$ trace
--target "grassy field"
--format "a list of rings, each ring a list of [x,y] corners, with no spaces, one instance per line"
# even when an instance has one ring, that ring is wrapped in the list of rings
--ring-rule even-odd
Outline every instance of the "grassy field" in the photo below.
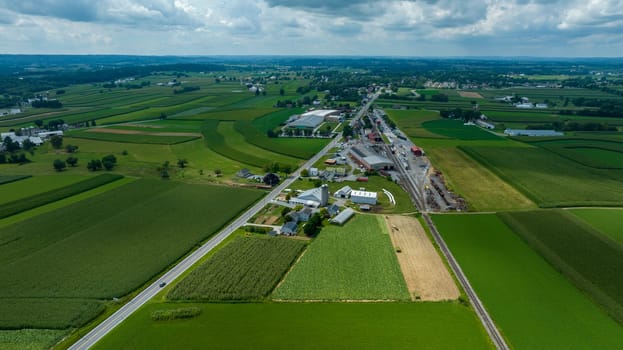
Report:
[[[533,208],[537,206],[520,192],[502,180],[493,173],[460,150],[453,147],[446,148],[432,148],[428,150],[427,155],[436,167],[442,171],[451,189],[466,199],[469,211],[479,211],[502,210]]]
[[[440,119],[439,112],[435,111],[419,110],[401,110],[385,109],[385,111],[389,117],[399,128],[403,132],[410,137],[413,138],[416,143],[418,138],[447,138],[446,136],[440,135],[432,132],[424,128],[423,123]]]
[[[593,169],[561,157],[554,153],[541,148],[477,147],[462,147],[463,150],[537,203],[540,207],[585,206],[617,206],[623,204],[623,182],[620,177],[623,173],[612,170]]]
[[[76,183],[71,184],[67,186],[51,190],[43,193],[39,193],[29,197],[23,198],[10,202],[0,204],[0,219],[17,214],[24,211],[28,210],[66,198],[95,188],[123,178],[123,176],[114,174],[102,174]]]
[[[425,129],[433,133],[447,137],[460,140],[498,140],[501,138],[475,125],[469,126],[465,126],[462,120],[451,120],[445,119],[443,120],[435,120],[424,122],[422,125]]]
[[[241,109],[221,110],[195,114],[191,116],[181,113],[171,118],[175,119],[196,120],[206,120],[208,119],[225,121],[248,120],[252,120],[275,111],[273,108],[243,108]]]
[[[569,211],[604,234],[617,241],[621,244],[623,244],[623,219],[623,209],[594,209],[573,209]]]
[[[216,254],[196,268],[169,292],[168,298],[172,300],[208,300],[212,301],[227,300],[259,300],[267,296],[273,289],[306,245],[307,242],[278,237],[240,237],[219,250]]]
[[[591,137],[585,136],[585,139],[577,138],[568,138],[560,140],[553,140],[543,141],[532,143],[538,146],[549,150],[563,157],[589,167],[605,169],[623,169],[623,145],[620,140],[611,140],[607,138],[608,134],[605,134],[606,137],[600,135],[600,137]]]
[[[336,226],[325,227],[296,264],[273,294],[273,298],[288,300],[409,300],[410,296],[408,292],[403,278],[384,223],[381,217],[361,214],[353,218],[342,227]]]
[[[456,303],[295,303],[191,304],[169,303],[165,304],[150,304],[140,310],[96,345],[93,349],[136,349],[173,348],[196,349],[208,347],[218,349],[402,349],[408,348],[431,349],[492,349],[484,331],[470,309]],[[157,310],[175,309],[182,306],[199,307],[202,311],[199,316],[190,320],[156,321],[151,320],[151,313]]]
[[[22,199],[30,197],[46,192],[68,186],[86,179],[86,176],[68,175],[64,174],[62,175],[45,176],[33,176],[19,181],[8,183],[2,185],[2,195],[0,195],[0,206],[10,202],[18,201]]]
[[[623,324],[623,280],[620,275],[623,270],[623,246],[614,241],[604,238],[600,232],[593,229],[571,215],[562,211],[530,211],[528,212],[513,212],[499,214],[506,224],[510,227],[536,251],[540,253],[555,269],[559,271],[580,289],[605,308],[609,314]]]
[[[475,215],[437,215],[433,218],[439,230],[455,256],[496,324],[512,347],[518,349],[620,349],[623,345],[623,328],[607,315],[585,295],[576,288],[511,230],[495,214],[479,214]]]
[[[147,144],[163,144],[167,145],[185,142],[199,138],[199,136],[181,135],[159,135],[137,134],[123,134],[104,132],[95,132],[88,130],[75,130],[67,133],[67,136],[77,138],[126,143]],[[121,128],[119,129],[123,130],[125,129]],[[158,129],[156,132],[160,132]]]
[[[0,175],[0,185],[1,185],[17,181],[25,179],[30,177],[30,175]]]
[[[16,309],[15,304],[21,302],[28,305],[33,298],[41,301],[48,298],[52,303],[64,299],[109,299],[127,294],[140,286],[187,252],[195,245],[211,235],[235,215],[259,198],[262,192],[232,188],[200,185],[191,185],[162,181],[139,180],[77,203],[1,228],[0,237],[0,315]],[[56,314],[46,316],[38,312],[18,315],[22,325],[62,317]],[[81,314],[69,307],[65,309],[67,319],[79,318]]]
[[[65,335],[66,331],[60,330],[34,329],[24,329],[22,330],[0,330],[0,348],[7,350],[40,350],[49,349],[61,339]]]

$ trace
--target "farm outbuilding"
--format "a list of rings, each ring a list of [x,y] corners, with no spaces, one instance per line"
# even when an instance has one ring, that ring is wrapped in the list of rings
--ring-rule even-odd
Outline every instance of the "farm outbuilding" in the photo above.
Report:
[[[335,217],[331,220],[331,223],[342,225],[347,221],[355,214],[354,210],[350,208],[347,208],[341,212]]]
[[[370,155],[372,156],[367,156],[362,159],[366,168],[370,169],[379,170],[388,170],[393,168],[394,167],[394,163],[390,160],[384,157],[379,156],[375,155]]]
[[[535,137],[558,136],[564,136],[564,132],[558,132],[554,130],[534,130],[512,129],[505,129],[504,133],[510,136],[531,136]]]
[[[377,193],[375,192],[363,191],[358,190],[355,190],[351,191],[351,201],[354,203],[361,204],[365,204],[376,205],[377,203]]]
[[[302,193],[295,198],[290,198],[290,203],[299,204],[312,207],[326,206],[328,203],[329,195],[328,186],[325,184],[320,187],[308,190]]]
[[[286,235],[291,236],[296,234],[297,228],[297,223],[293,221],[289,221],[282,225],[282,226],[280,230],[282,235]]]
[[[352,190],[353,189],[349,186],[344,186],[335,192],[333,195],[336,198],[347,198],[349,197]]]

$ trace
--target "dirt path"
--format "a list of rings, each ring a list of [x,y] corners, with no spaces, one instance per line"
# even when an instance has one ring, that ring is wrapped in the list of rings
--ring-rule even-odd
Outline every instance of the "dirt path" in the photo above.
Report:
[[[396,254],[410,294],[415,301],[418,295],[420,297],[416,300],[429,301],[455,300],[460,296],[459,290],[439,255],[430,241],[419,221],[412,217],[394,215],[385,217],[392,242],[395,248],[400,248],[400,252]]]

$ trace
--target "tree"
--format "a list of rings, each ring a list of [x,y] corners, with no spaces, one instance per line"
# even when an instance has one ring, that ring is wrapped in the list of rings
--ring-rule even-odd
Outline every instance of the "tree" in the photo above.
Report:
[[[75,153],[78,149],[79,147],[75,145],[67,144],[69,145],[66,145],[65,149],[67,153]]]
[[[309,172],[308,169],[303,169],[301,172],[301,176],[303,177],[307,177],[309,176]]]
[[[67,165],[66,166],[66,162],[60,159],[56,159],[55,161],[54,159],[53,165],[54,169],[59,172],[65,169]]]
[[[255,91],[255,96],[259,96],[260,94],[260,90],[258,87]]]
[[[109,160],[105,160],[101,162],[103,163],[102,164],[105,169],[109,171],[113,169],[115,165],[115,163]]]
[[[215,169],[214,172],[217,177],[221,176],[222,172],[221,169]]]
[[[89,161],[87,165],[87,169],[91,171],[96,171],[101,169],[102,167],[102,161],[98,159],[94,159],[90,161]]]
[[[282,97],[285,93],[284,89],[282,88],[280,88],[279,93]]]
[[[165,113],[161,113],[159,119],[163,120],[167,118],[167,115]]]
[[[293,210],[292,209],[288,207],[283,207],[283,209],[281,211],[281,216],[284,217],[289,213]]]
[[[343,128],[342,132],[344,137],[352,137],[353,135],[353,128],[348,124],[346,124]]]
[[[78,159],[78,158],[70,156],[66,159],[66,163],[70,165],[71,167],[75,167],[77,165]]]
[[[59,149],[62,147],[63,141],[63,137],[59,135],[55,135],[53,136],[52,136],[50,141],[54,149]]]
[[[34,150],[34,149],[36,145],[29,139],[25,139],[22,144],[22,146],[23,150],[28,151]]]
[[[107,162],[111,162],[114,166],[117,162],[117,160],[115,156],[111,154],[107,155],[102,158],[102,162],[107,161]]]
[[[187,166],[188,161],[185,159],[178,159],[177,164],[179,168],[185,168],[186,164]]]
[[[4,150],[10,153],[12,153],[20,149],[19,143],[18,142],[14,142],[8,135],[3,141]]]
[[[289,175],[292,171],[292,166],[288,164],[286,164],[281,166],[281,171],[287,175]]]
[[[262,95],[265,96],[266,96],[267,93],[266,90],[262,90]]]
[[[37,127],[40,128],[42,127],[44,123],[43,120],[38,119],[40,120],[35,120],[34,122]]]
[[[160,173],[160,175],[162,179],[167,179],[169,178],[169,174],[168,172],[170,163],[169,161],[166,161],[157,169]]]

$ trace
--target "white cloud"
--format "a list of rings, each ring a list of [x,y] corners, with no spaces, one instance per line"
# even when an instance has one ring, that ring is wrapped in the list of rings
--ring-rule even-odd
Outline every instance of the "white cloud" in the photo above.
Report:
[[[259,54],[446,55],[503,55],[510,54],[563,56],[567,54],[620,55],[623,27],[623,0],[492,0],[476,1],[429,0],[407,1],[403,0],[355,1],[327,0],[312,1],[294,0],[102,0],[98,1],[76,0],[0,0],[0,36],[3,53],[121,53],[144,54]]]

